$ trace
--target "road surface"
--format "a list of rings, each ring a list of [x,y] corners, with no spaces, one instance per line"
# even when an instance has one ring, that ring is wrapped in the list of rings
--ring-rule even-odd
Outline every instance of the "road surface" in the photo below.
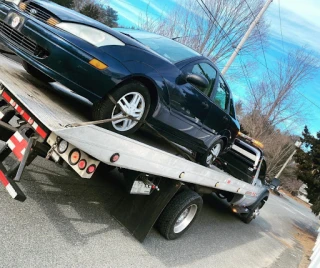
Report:
[[[174,241],[166,241],[154,228],[142,244],[138,242],[117,222],[109,214],[112,207],[116,204],[123,189],[121,182],[121,174],[115,171],[109,174],[96,174],[92,180],[81,179],[73,171],[65,169],[51,162],[38,158],[25,172],[21,186],[29,198],[23,203],[12,200],[4,189],[0,187],[0,239],[1,243],[0,258],[0,267],[149,267],[254,267],[298,267],[302,254],[301,246],[294,240],[295,226],[314,232],[318,227],[318,220],[307,208],[293,200],[272,195],[261,212],[261,216],[248,225],[243,223],[229,210],[228,205],[214,195],[206,197],[204,207],[199,218],[184,236]],[[11,165],[10,160],[6,165]]]

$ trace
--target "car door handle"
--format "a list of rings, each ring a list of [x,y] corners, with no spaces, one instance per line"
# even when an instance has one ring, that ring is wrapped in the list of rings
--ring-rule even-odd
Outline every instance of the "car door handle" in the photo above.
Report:
[[[228,115],[227,117],[226,114],[223,118],[224,121],[229,121]]]
[[[202,102],[201,105],[204,109],[208,109],[209,108],[209,104],[206,102]]]

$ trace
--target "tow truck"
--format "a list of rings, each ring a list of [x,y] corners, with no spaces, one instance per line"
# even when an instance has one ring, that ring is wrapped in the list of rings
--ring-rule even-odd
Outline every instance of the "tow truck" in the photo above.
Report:
[[[216,167],[204,167],[192,161],[192,157],[186,157],[186,151],[161,137],[161,133],[157,133],[153,139],[146,139],[143,134],[136,137],[126,137],[99,127],[99,122],[90,122],[87,113],[90,103],[59,84],[45,84],[35,79],[25,72],[21,65],[0,54],[0,139],[7,142],[0,150],[0,181],[12,198],[22,202],[26,200],[26,196],[19,187],[19,182],[23,177],[23,170],[38,156],[69,167],[84,179],[90,179],[100,165],[106,170],[116,168],[123,173],[128,191],[110,213],[139,241],[143,241],[152,227],[156,225],[160,233],[169,240],[178,238],[190,227],[199,214],[203,203],[202,195],[215,193],[231,202],[234,211],[240,214],[247,222],[251,221],[268,198],[269,190],[255,179],[251,181],[239,179]],[[254,159],[253,169],[261,169],[261,156],[256,161],[258,149],[247,153],[238,143],[238,152],[245,154],[250,159]],[[9,166],[5,165],[7,157],[15,157],[16,164]],[[226,169],[225,161],[219,160],[223,164]]]

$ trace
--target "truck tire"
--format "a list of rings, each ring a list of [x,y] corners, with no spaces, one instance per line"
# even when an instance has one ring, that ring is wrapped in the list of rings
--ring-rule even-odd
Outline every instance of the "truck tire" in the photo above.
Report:
[[[124,106],[124,110],[128,108],[128,114],[132,113],[132,115],[135,114],[136,119],[141,120],[138,122],[129,119],[125,119],[104,124],[99,125],[114,132],[124,135],[128,135],[135,132],[142,126],[143,122],[147,116],[150,108],[151,100],[150,94],[148,89],[141,83],[137,81],[133,81],[117,88],[110,94],[119,105],[120,102]],[[108,97],[107,97],[97,102],[93,107],[93,120],[100,120],[112,118],[116,118],[118,116],[122,116],[122,113],[119,107],[114,104]],[[134,102],[134,98],[138,99],[137,100],[136,105]]]
[[[27,72],[34,77],[41,81],[45,83],[48,83],[55,82],[54,80],[31,65],[25,61],[24,62],[23,60],[22,65]]]
[[[2,118],[1,121],[5,123],[8,123],[15,114],[15,110],[10,106],[9,105],[5,105],[1,107],[0,108],[0,114]],[[13,134],[13,132],[4,128],[1,128],[0,133],[0,140],[7,141]]]
[[[264,206],[265,202],[265,200],[261,200],[255,207],[251,209],[249,213],[242,213],[240,216],[241,220],[245,223],[248,224],[260,214],[260,209]]]
[[[157,222],[157,227],[162,236],[169,240],[173,240],[176,239],[189,229],[192,224],[198,216],[201,210],[203,203],[201,196],[194,192],[189,190],[185,190],[174,197],[167,206],[162,213],[159,218]]]

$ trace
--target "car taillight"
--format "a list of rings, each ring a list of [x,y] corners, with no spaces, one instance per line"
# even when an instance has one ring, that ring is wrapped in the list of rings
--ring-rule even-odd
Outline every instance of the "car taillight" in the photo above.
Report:
[[[75,165],[80,161],[81,155],[80,150],[76,149],[74,149],[70,152],[69,157],[69,161],[70,165]]]

